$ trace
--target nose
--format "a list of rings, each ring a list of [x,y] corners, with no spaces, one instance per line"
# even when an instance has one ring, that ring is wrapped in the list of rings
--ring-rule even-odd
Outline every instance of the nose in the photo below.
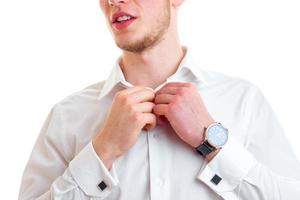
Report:
[[[114,5],[118,5],[119,4],[128,2],[128,0],[108,0],[109,5],[113,6]]]

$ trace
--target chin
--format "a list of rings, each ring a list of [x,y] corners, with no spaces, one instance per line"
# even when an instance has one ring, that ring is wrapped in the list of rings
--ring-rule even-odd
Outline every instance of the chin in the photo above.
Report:
[[[115,37],[115,42],[119,47],[128,46],[129,46],[135,43],[139,40],[137,37],[133,37],[132,35],[125,34],[127,35],[124,34],[124,35]]]

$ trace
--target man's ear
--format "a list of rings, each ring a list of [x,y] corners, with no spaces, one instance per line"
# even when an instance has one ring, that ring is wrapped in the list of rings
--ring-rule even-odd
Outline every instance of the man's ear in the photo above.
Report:
[[[177,7],[181,5],[185,0],[170,0],[171,4],[173,7]]]

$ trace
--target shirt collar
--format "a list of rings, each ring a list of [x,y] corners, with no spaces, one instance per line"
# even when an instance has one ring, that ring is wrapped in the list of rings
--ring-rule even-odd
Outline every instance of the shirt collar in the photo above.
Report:
[[[126,81],[126,80],[119,64],[120,62],[121,56],[119,56],[115,63],[115,64],[111,72],[105,82],[97,98],[98,100],[109,93],[114,87],[116,84],[121,83],[126,86],[128,87],[132,87],[134,86],[130,83]],[[180,76],[181,73],[183,68],[185,68],[192,72],[201,82],[203,85],[207,85],[207,81],[204,79],[202,68],[201,70],[193,59],[190,51],[186,46],[182,46],[186,51],[185,55],[180,63],[178,68],[176,72],[169,77],[168,77],[166,82],[171,82],[171,80],[175,81],[176,77]],[[157,87],[156,90],[158,89]]]

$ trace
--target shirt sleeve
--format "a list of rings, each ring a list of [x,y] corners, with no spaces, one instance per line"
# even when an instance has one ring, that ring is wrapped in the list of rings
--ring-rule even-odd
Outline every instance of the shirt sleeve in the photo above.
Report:
[[[215,192],[224,199],[228,200],[243,199],[264,199],[268,200],[287,199],[300,199],[300,167],[299,163],[273,110],[260,90],[255,86],[251,102],[249,100],[248,108],[250,115],[245,142],[242,143],[233,137],[239,133],[230,134],[228,142],[216,156],[209,162],[205,166],[199,173],[197,178],[202,181]]]
[[[59,107],[56,104],[52,109],[43,125],[23,174],[19,196],[19,200],[36,199],[88,199],[96,197],[98,199],[103,199],[109,195],[119,184],[115,171],[114,164],[109,172],[94,150],[91,141],[76,155],[72,157],[70,152],[73,148],[70,147],[70,138],[65,134],[66,130]]]

